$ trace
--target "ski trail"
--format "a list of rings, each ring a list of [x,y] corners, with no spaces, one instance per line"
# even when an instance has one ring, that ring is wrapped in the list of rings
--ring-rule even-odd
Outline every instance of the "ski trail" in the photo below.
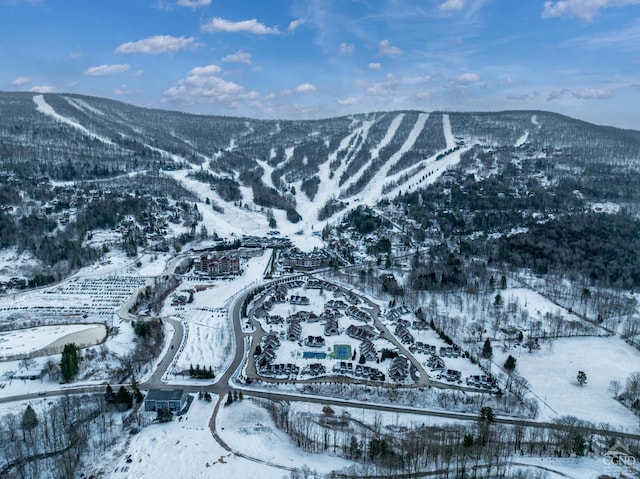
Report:
[[[379,171],[375,174],[366,187],[363,193],[363,201],[372,205],[378,202],[382,195],[382,191],[387,179],[387,175],[392,166],[408,151],[413,147],[420,133],[424,128],[429,117],[429,113],[421,113],[416,120],[416,122],[404,143],[397,152],[392,155]]]
[[[106,144],[113,146],[119,146],[108,139],[94,133],[75,121],[61,115],[54,110],[46,101],[43,95],[34,95],[33,100],[36,105],[37,111],[51,117],[58,122],[66,124],[74,128],[93,139],[96,139]]]
[[[346,150],[348,146],[358,135],[362,135],[366,139],[369,130],[373,123],[371,120],[365,120],[357,127],[354,119],[352,126],[355,129],[348,135],[342,139],[336,150],[329,154],[328,159],[319,166],[318,175],[320,179],[320,183],[318,191],[315,196],[313,201],[309,201],[305,194],[297,195],[298,211],[303,217],[304,227],[313,226],[317,221],[317,217],[320,210],[330,199],[338,199],[339,195],[338,183],[341,176],[347,167],[348,163],[347,159],[354,153],[350,150],[339,166],[334,172],[331,177],[330,164],[337,159],[339,151]],[[300,190],[299,183],[295,189]]]
[[[527,132],[526,130],[525,132],[516,142],[514,146],[515,148],[519,147],[523,145],[527,142],[529,134],[528,130]]]
[[[405,115],[401,114],[395,117],[390,124],[384,137],[376,147],[370,150],[371,155],[371,159],[354,173],[342,186],[342,191],[346,191],[351,185],[357,182],[361,175],[357,174],[362,171],[366,171],[370,167],[373,162],[379,158],[379,152],[392,141]]]
[[[454,151],[443,158],[439,160],[435,160],[438,154],[434,155],[421,163],[422,168],[404,182],[393,189],[386,194],[387,197],[392,197],[397,195],[401,191],[410,192],[418,188],[423,188],[434,183],[445,171],[459,163],[461,156],[472,148],[472,145],[464,148]],[[400,172],[393,176],[398,179],[404,172]]]
[[[349,138],[357,138],[360,134],[361,140],[354,145],[347,153],[345,157],[342,161],[338,169],[334,173],[334,180],[336,184],[334,188],[337,194],[336,197],[338,197],[340,192],[338,185],[340,178],[349,165],[350,161],[356,154],[366,143],[370,129],[376,120],[368,120],[363,123],[361,127],[356,130]],[[336,154],[334,158],[337,158],[337,151]],[[349,183],[348,179],[347,183]]]
[[[454,136],[452,132],[451,124],[450,122],[450,118],[448,114],[443,114],[442,118],[443,124],[443,128],[446,144],[446,148],[447,150],[455,148],[456,144]]]
[[[70,105],[79,110],[85,113],[92,113],[100,116],[104,116],[104,113],[100,110],[87,103],[86,101],[80,99],[76,99],[68,97],[63,97]]]
[[[272,173],[275,169],[269,165],[266,161],[255,159],[258,165],[263,168],[264,173],[262,178],[265,185],[272,188],[277,189],[273,183],[272,177]]]

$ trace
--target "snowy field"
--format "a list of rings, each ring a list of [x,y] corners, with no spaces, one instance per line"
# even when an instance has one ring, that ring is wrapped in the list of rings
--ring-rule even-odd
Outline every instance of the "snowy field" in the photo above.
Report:
[[[227,203],[219,197],[215,191],[211,190],[210,186],[186,176],[194,170],[179,170],[166,173],[177,180],[198,196],[201,203],[198,208],[203,215],[202,225],[205,225],[210,234],[216,233],[221,237],[231,239],[245,235],[263,236],[272,229],[269,225],[267,215],[261,211],[259,207],[252,209],[241,208]],[[285,211],[274,209],[273,214],[277,222],[277,229],[284,235],[289,236],[293,243],[302,250],[307,251],[311,250],[315,247],[322,247],[323,243],[317,236],[313,235],[313,226],[316,222],[317,215],[311,215],[303,208],[305,195],[301,194],[297,197],[302,201],[299,209],[304,221],[295,225],[287,220]],[[223,205],[224,213],[219,213],[204,203],[207,197],[219,205]],[[251,189],[241,189],[244,197],[243,203],[247,204],[251,202],[252,194]],[[304,232],[300,235],[294,234],[300,230]],[[313,203],[318,208],[317,201]]]
[[[185,338],[182,346],[164,379],[172,383],[193,383],[179,373],[197,365],[209,367],[218,375],[224,370],[233,357],[234,336],[229,314],[228,307],[232,298],[247,288],[258,284],[270,259],[270,253],[266,252],[262,256],[250,258],[244,266],[245,271],[242,275],[231,279],[223,279],[212,281],[184,281],[174,294],[188,294],[193,291],[193,302],[179,306],[172,306],[169,298],[162,311],[162,315],[171,316],[182,321],[185,329]]]
[[[349,466],[354,463],[338,457],[304,452],[293,444],[292,440],[274,424],[268,412],[255,404],[250,400],[235,402],[227,407],[221,407],[217,423],[218,435],[234,450],[241,451],[247,455],[274,465],[290,468],[300,468],[305,465],[319,473],[328,473],[334,470],[339,470]],[[282,477],[286,471],[283,472],[273,477]],[[234,477],[255,477],[250,475]]]
[[[57,346],[61,343],[74,343],[78,345],[94,344],[104,338],[105,334],[105,327],[101,325],[74,324],[76,325],[65,325],[47,326],[3,332],[0,332],[0,359],[16,355],[30,354],[43,349]]]
[[[503,364],[509,353],[517,359],[517,371],[529,381],[532,390],[538,397],[549,405],[540,404],[540,419],[552,419],[567,415],[598,423],[604,422],[633,431],[638,431],[638,418],[614,399],[608,390],[611,380],[617,380],[624,384],[629,373],[640,371],[640,352],[618,339],[614,338],[584,337],[586,338],[566,338],[542,342],[539,350],[529,353],[527,349],[519,348],[506,352],[494,350],[494,363]],[[587,374],[587,384],[580,386],[577,382],[576,377],[579,369]]]
[[[213,402],[209,403],[195,399],[183,421],[175,420],[168,424],[156,424],[148,426],[132,438],[128,447],[116,456],[105,458],[105,464],[100,467],[109,479],[154,478],[174,477],[179,478],[194,478],[277,479],[289,477],[289,470],[279,466],[299,467],[305,464],[320,471],[327,471],[336,467],[350,465],[345,461],[327,456],[307,454],[295,447],[286,435],[277,430],[267,413],[247,400],[234,403],[230,407],[221,409],[217,426],[222,438],[231,448],[257,460],[245,459],[225,450],[215,441],[209,428],[209,423],[216,399],[215,395]],[[273,466],[264,463],[277,458]]]
[[[232,350],[233,343],[232,332],[227,309],[200,309],[192,308],[182,316],[186,318],[183,322],[186,340],[182,349],[177,355],[171,368],[166,377],[172,383],[180,382],[182,376],[178,374],[198,365],[202,368],[212,368],[213,372],[217,375],[223,372],[229,359],[233,357]],[[197,384],[203,384],[207,381],[199,380]]]
[[[18,253],[15,247],[0,250],[0,282],[6,282],[15,277],[20,278],[29,278],[33,273],[39,267],[40,263],[31,253],[25,252]]]
[[[58,365],[61,357],[59,353],[52,355],[35,358],[26,362],[17,360],[0,362],[0,398],[26,394],[44,393],[50,391],[90,384],[102,383],[107,379],[111,370],[120,366],[119,361],[115,358],[124,357],[135,348],[135,334],[132,327],[128,323],[119,324],[120,328],[118,335],[108,337],[104,343],[81,350],[83,354],[91,354],[96,357],[90,361],[81,361],[79,374],[75,381],[67,385],[62,385],[57,381],[50,380],[46,377],[41,380],[9,380],[9,376],[13,373],[33,370],[40,371],[49,360]],[[144,381],[152,372],[150,366],[146,371],[141,371],[138,377],[139,381]],[[85,328],[94,326],[86,325],[64,326],[72,328]],[[100,326],[101,331],[104,336],[104,327]],[[100,358],[104,351],[105,359]]]

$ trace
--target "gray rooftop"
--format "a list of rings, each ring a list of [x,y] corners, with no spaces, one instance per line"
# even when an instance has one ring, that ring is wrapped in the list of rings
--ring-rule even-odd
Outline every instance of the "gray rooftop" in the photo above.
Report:
[[[184,394],[184,390],[180,389],[174,390],[166,390],[150,389],[146,397],[146,400],[161,401],[167,401],[174,400],[178,401],[181,400]]]

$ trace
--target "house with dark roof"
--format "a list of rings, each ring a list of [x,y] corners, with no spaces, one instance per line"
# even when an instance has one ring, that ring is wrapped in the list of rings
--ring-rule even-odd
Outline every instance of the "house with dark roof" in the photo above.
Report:
[[[389,370],[389,377],[394,380],[399,381],[406,379],[409,373],[409,363],[407,358],[401,355],[399,355],[392,360]]]
[[[150,389],[144,401],[144,411],[157,411],[161,410],[173,412],[179,412],[186,405],[188,396],[182,389],[172,390],[166,390]]]
[[[427,361],[427,366],[432,370],[442,370],[446,369],[446,365],[445,362],[440,356],[436,355],[432,355]]]
[[[288,330],[286,336],[289,341],[298,341],[302,332],[302,328],[299,321],[295,320],[291,320],[289,324]]]
[[[339,324],[337,320],[335,319],[328,319],[325,324],[324,327],[324,335],[327,336],[331,336],[338,335],[339,333]]]
[[[325,339],[321,336],[308,336],[304,341],[305,346],[309,347],[313,347],[317,348],[322,347],[325,345]]]
[[[347,335],[355,339],[362,340],[369,339],[375,337],[377,334],[373,328],[368,325],[360,326],[350,325],[346,331]]]
[[[377,359],[377,353],[376,349],[374,345],[371,341],[365,339],[361,342],[360,347],[360,354],[365,357],[365,360],[372,361]]]
[[[413,336],[406,327],[400,324],[398,324],[395,329],[395,333],[402,343],[406,343],[405,344],[414,342],[414,338]]]

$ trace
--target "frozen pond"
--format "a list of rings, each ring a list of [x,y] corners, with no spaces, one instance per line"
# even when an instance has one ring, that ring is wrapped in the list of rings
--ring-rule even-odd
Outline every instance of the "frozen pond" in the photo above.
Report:
[[[57,348],[61,348],[68,343],[74,343],[79,346],[84,347],[100,343],[106,336],[106,327],[101,324],[75,324],[73,325],[64,325],[44,326],[10,331],[0,332],[0,359],[13,359],[21,355],[29,355],[33,356],[46,355]]]

